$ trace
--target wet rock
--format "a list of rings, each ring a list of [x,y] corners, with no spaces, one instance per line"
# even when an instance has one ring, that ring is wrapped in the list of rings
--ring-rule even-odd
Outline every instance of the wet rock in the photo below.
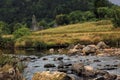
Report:
[[[83,52],[79,49],[70,49],[67,53],[72,55],[77,54]]]
[[[44,68],[48,68],[57,67],[53,64],[46,64],[45,63]]]
[[[92,62],[102,62],[99,60],[95,60]]]
[[[63,64],[59,64],[58,66],[58,70],[60,68],[64,68],[64,65]]]
[[[117,77],[117,75],[109,74],[105,74],[104,76],[105,80],[115,80]]]
[[[72,71],[78,74],[78,75],[82,75],[82,71],[83,72],[85,71],[84,67],[84,64],[82,63],[76,63],[72,65]]]
[[[70,76],[72,80],[84,80],[79,77],[73,74],[69,74],[69,76]]]
[[[52,60],[54,61],[58,61],[59,60],[60,61],[64,59],[63,57],[56,57]]]
[[[66,74],[67,73],[59,72],[47,72],[49,71],[45,72],[46,71],[42,72],[35,73],[32,79],[33,80],[49,80],[47,79],[52,80],[71,80],[73,79]]]
[[[58,49],[58,53],[61,53],[59,54],[63,53],[63,47],[62,49]]]
[[[105,78],[103,77],[99,77],[94,79],[92,80],[105,80]]]
[[[94,45],[89,45],[87,46],[82,49],[82,51],[84,55],[95,54],[97,50],[97,47]]]
[[[75,45],[73,49],[83,49],[85,46],[78,43],[79,44]]]
[[[110,74],[106,71],[98,70],[96,70],[96,74],[99,76],[104,76],[106,74]]]
[[[93,67],[89,66],[84,66],[85,70],[88,71],[94,71]]]
[[[82,73],[82,77],[94,77],[92,78],[96,77],[96,75],[95,71],[83,71]]]
[[[57,60],[63,60],[63,57],[58,57]]]
[[[72,64],[70,63],[64,63],[64,66],[72,66]]]
[[[48,60],[48,58],[43,58],[43,60]]]
[[[105,42],[102,41],[98,43],[97,46],[99,49],[104,49],[110,47],[106,45]]]
[[[49,53],[54,53],[55,51],[52,47],[50,50],[49,48]]]
[[[102,70],[113,70],[118,68],[116,67],[115,67],[112,65],[106,65],[102,68],[99,69]]]
[[[68,70],[64,68],[65,69],[61,68],[57,70],[60,72],[68,73],[67,72]]]

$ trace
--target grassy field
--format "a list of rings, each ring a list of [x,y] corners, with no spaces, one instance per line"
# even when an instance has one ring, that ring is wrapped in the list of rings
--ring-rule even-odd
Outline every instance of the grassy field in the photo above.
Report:
[[[114,28],[111,22],[112,21],[105,20],[101,20],[103,21],[93,22],[89,22],[74,24],[64,26],[60,26],[55,28],[52,28],[40,31],[34,32],[33,32],[31,36],[26,36],[22,38],[17,40],[15,46],[18,47],[30,46],[32,47],[43,45],[41,46],[46,45],[48,46],[63,45],[77,43],[85,44],[92,43],[96,43],[100,41],[112,42],[110,43],[112,43],[120,40],[120,29],[118,28]]]

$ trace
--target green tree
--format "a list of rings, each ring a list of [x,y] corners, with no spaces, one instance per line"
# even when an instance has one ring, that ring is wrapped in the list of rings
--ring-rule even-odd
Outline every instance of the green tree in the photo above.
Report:
[[[95,19],[95,14],[94,13],[90,11],[87,11],[83,13],[84,19],[86,21],[95,20],[96,18]]]
[[[24,27],[21,28],[17,30],[13,33],[14,35],[15,40],[16,39],[22,37],[22,36],[26,36],[31,34],[31,32],[28,28]]]
[[[113,15],[113,20],[112,21],[115,27],[120,27],[120,7],[118,8],[114,8]]]
[[[108,11],[109,13],[109,8],[107,7],[99,7],[97,10],[99,20],[100,19],[104,19],[109,17],[108,13],[109,15]]]
[[[100,15],[98,13],[98,8],[103,7],[112,7],[113,4],[108,1],[110,0],[95,0],[94,3],[94,12],[97,18],[99,18]]]
[[[0,34],[9,34],[10,32],[8,26],[8,24],[2,21],[0,21]]]
[[[61,15],[57,15],[55,20],[58,25],[60,25],[69,24],[69,20],[68,16],[64,14],[59,14]]]
[[[76,23],[84,20],[83,19],[82,16],[83,18],[83,13],[80,11],[74,11],[69,14],[70,23]]]

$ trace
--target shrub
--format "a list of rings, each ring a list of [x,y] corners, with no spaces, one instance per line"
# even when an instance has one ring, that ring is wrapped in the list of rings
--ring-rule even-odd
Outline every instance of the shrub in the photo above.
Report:
[[[63,14],[59,14],[61,15],[57,15],[55,20],[58,25],[60,25],[69,24],[69,20],[67,15]]]
[[[30,35],[31,34],[30,29],[24,27],[22,28],[21,28],[17,30],[13,33],[14,35],[15,40],[17,38],[21,38],[19,37]]]

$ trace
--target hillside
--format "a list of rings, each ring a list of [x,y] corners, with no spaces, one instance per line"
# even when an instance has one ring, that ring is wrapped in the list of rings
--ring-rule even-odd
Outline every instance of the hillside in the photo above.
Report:
[[[38,31],[31,34],[33,35],[29,36],[26,36],[22,38],[17,40],[16,45],[16,47],[25,47],[25,46],[27,47],[28,45],[32,47],[36,45],[35,44],[37,41],[37,45],[42,46],[44,44],[48,46],[64,45],[69,44],[76,43],[80,42],[85,44],[90,43],[95,43],[102,40],[104,41],[113,42],[111,41],[115,42],[120,38],[119,34],[120,36],[119,28],[115,29],[112,25],[113,24],[109,21],[108,21],[102,20],[104,21],[93,22],[89,22],[74,24],[70,25],[62,26],[55,28],[47,29],[42,31]]]

